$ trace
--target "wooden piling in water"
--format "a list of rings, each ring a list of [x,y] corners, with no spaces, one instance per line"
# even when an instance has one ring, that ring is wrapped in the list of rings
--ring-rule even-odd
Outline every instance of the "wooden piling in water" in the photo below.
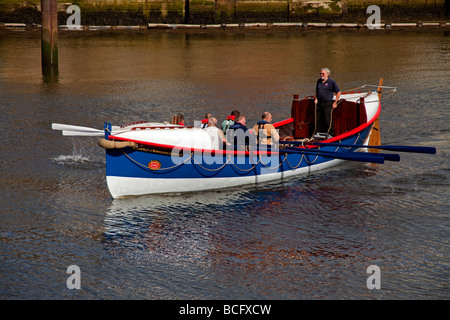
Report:
[[[58,33],[57,5],[57,0],[41,0],[42,23],[41,38],[41,43],[42,65],[43,68],[50,67],[56,68],[58,65],[58,49],[57,45]]]

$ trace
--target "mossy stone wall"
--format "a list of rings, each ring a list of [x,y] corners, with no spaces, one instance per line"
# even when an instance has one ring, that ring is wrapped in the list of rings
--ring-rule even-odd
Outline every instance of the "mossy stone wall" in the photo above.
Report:
[[[64,25],[70,15],[65,10],[71,4],[78,5],[81,10],[81,24],[86,25],[145,25],[149,23],[179,23],[202,24],[255,22],[357,22],[364,23],[368,16],[366,12],[367,7],[372,4],[378,5],[381,10],[381,18],[385,20],[405,22],[411,21],[442,20],[449,20],[449,13],[449,0],[300,0],[74,0],[70,2],[58,2],[58,23]],[[35,23],[40,24],[40,0],[0,0],[0,22]]]

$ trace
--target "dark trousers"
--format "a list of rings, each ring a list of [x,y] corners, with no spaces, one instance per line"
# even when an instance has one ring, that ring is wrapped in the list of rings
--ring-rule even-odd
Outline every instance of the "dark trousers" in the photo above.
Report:
[[[333,101],[321,101],[319,100],[317,104],[316,113],[316,132],[328,133],[329,134],[333,136],[334,136],[334,128],[331,123],[332,121],[332,109]]]

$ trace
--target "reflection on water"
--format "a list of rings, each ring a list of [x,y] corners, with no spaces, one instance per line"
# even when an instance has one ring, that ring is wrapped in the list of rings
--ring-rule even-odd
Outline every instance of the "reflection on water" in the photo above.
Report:
[[[447,278],[450,268],[448,257],[448,207],[450,172],[448,161],[450,145],[448,80],[450,76],[447,65],[449,49],[448,34],[442,31],[422,32],[348,32],[230,33],[225,31],[214,33],[151,32],[62,34],[59,40],[59,75],[49,81],[41,71],[39,35],[0,33],[0,180],[2,228],[0,234],[2,287],[0,296],[8,298],[177,299],[315,299],[448,298]],[[150,196],[112,200],[106,188],[104,150],[98,147],[96,138],[64,137],[50,129],[52,121],[99,128],[107,121],[118,124],[141,120],[169,121],[174,113],[183,112],[190,125],[208,112],[222,120],[235,108],[246,114],[249,125],[258,121],[263,111],[271,111],[275,122],[290,117],[291,94],[312,95],[319,69],[328,66],[343,90],[376,83],[384,77],[384,84],[398,87],[397,94],[383,98],[380,123],[382,142],[388,144],[433,145],[439,150],[436,155],[402,154],[401,162],[381,165],[349,163],[328,171],[275,183],[209,192]],[[79,265],[83,273],[82,291],[74,292],[65,288],[65,269],[72,264]],[[366,268],[374,263],[382,270],[382,290],[372,292],[366,288]]]
[[[201,277],[204,273],[221,277],[200,280],[205,285],[200,297],[217,298],[222,294],[206,288],[215,288],[214,282],[222,283],[225,295],[231,284],[240,293],[251,298],[306,298],[308,290],[313,290],[315,281],[323,276],[322,269],[328,269],[326,278],[337,276],[335,286],[342,280],[336,274],[348,267],[364,269],[364,263],[376,259],[377,250],[367,246],[367,233],[373,227],[384,228],[370,216],[361,220],[361,211],[376,211],[377,205],[358,196],[354,198],[349,191],[342,193],[339,183],[326,181],[336,176],[325,173],[303,179],[301,184],[294,180],[278,184],[271,184],[245,190],[227,190],[220,192],[195,193],[183,195],[174,195],[169,199],[165,196],[151,196],[114,200],[105,218],[104,240],[109,252],[137,265],[170,264],[170,268],[185,266],[192,277]],[[341,175],[365,178],[370,168],[355,166],[343,171]],[[270,288],[261,292],[255,291],[256,286]],[[347,286],[358,285],[352,278]],[[232,297],[237,298],[240,296],[228,293]],[[309,280],[305,282],[306,274]]]
[[[59,77],[59,71],[58,67],[56,67],[42,66],[42,75],[43,83],[48,87],[53,87],[58,83]]]
[[[218,212],[218,207],[222,210],[226,209],[227,203],[234,203],[239,192],[226,194],[231,197],[226,199],[219,193],[161,196],[152,196],[126,199],[114,200],[105,218],[105,242],[113,247],[126,248],[131,251],[140,250],[145,251],[144,255],[159,256],[172,263],[199,262],[207,263],[208,255],[211,248],[210,238],[214,231],[214,226],[218,218],[214,213]]]

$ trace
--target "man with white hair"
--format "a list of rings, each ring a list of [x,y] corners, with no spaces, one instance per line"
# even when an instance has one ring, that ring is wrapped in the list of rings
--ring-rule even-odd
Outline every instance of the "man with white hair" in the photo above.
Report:
[[[218,128],[217,127],[217,119],[211,116],[208,121],[207,126],[204,130],[208,133],[211,139],[212,147],[212,149],[221,149],[223,148],[223,144],[227,142],[224,135],[222,131]]]
[[[330,70],[327,68],[322,68],[320,73],[320,77],[317,81],[316,86],[315,102],[316,106],[316,132],[321,132],[331,134],[329,135],[334,136],[334,129],[332,125],[332,110],[337,107],[337,102],[339,99],[341,94],[340,90],[338,86],[334,80],[330,78]],[[336,93],[336,97],[333,101],[334,95]]]

